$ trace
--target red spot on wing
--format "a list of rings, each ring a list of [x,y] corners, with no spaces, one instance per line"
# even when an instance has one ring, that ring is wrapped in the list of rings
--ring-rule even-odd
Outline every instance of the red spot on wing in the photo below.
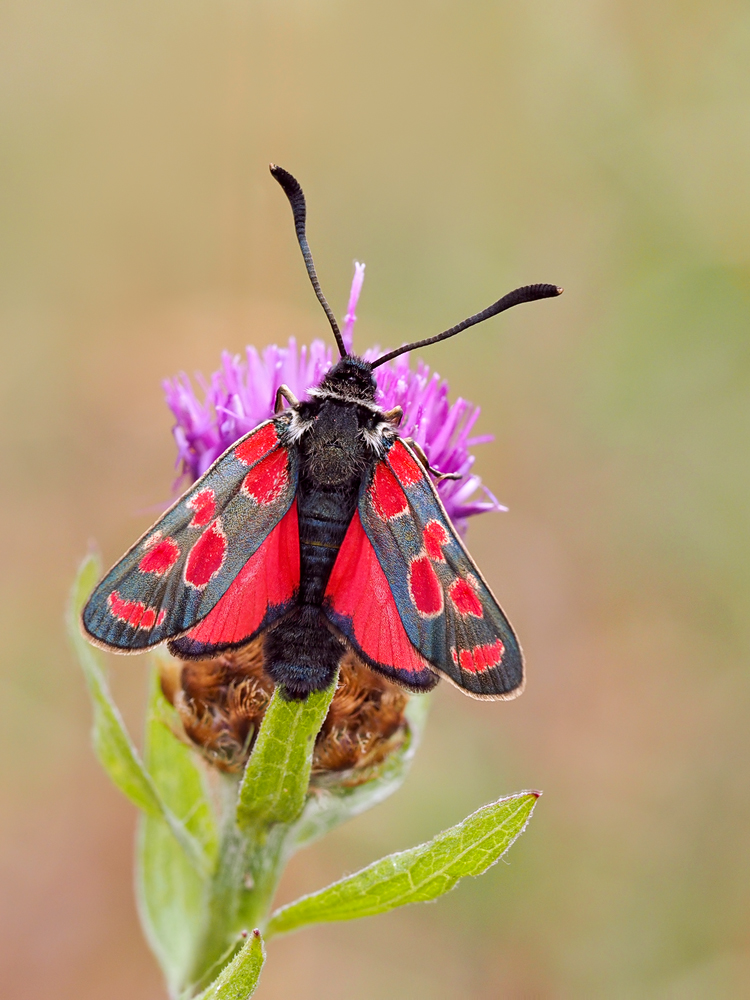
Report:
[[[458,578],[448,588],[448,594],[453,605],[462,616],[471,615],[478,618],[483,618],[483,610],[481,602],[472,584],[471,578],[466,580]]]
[[[403,490],[394,476],[385,463],[381,462],[376,467],[374,476],[369,491],[373,506],[378,516],[383,520],[390,520],[404,514],[408,509],[408,504]]]
[[[420,481],[424,476],[424,471],[408,451],[402,442],[397,440],[388,453],[387,460],[399,481],[405,486],[410,486]]]
[[[122,599],[117,591],[113,591],[108,598],[108,602],[112,615],[122,621],[134,626],[138,625],[146,609],[142,602],[129,601]]]
[[[194,515],[188,526],[193,528],[206,526],[214,518],[216,511],[215,495],[213,489],[209,488],[204,488],[190,498],[186,503],[187,508],[194,512]]]
[[[427,617],[432,617],[441,613],[443,609],[443,594],[441,586],[431,562],[427,556],[416,556],[411,562],[409,567],[408,582],[410,595],[413,603],[420,614]]]
[[[180,555],[180,549],[174,539],[169,537],[150,545],[138,565],[138,569],[142,572],[153,573],[160,576],[168,572],[178,560]]]
[[[156,611],[152,608],[147,608],[142,616],[138,625],[139,628],[148,629],[152,628],[156,621]]]
[[[475,673],[481,673],[500,664],[504,654],[504,645],[500,639],[496,639],[494,643],[479,645],[470,650],[462,648],[457,655],[455,649],[451,649],[453,660],[465,671]]]
[[[156,609],[147,607],[143,602],[131,601],[122,598],[117,591],[112,591],[107,599],[110,612],[117,619],[124,622],[134,628],[149,629],[163,621],[164,611],[159,612],[158,619]]]
[[[241,488],[243,493],[261,505],[268,505],[279,499],[289,486],[288,458],[286,449],[282,448],[274,452],[267,458],[259,463],[246,475]]]
[[[234,454],[237,459],[247,465],[252,465],[267,454],[278,442],[278,436],[275,425],[270,422],[251,434],[235,448]]]
[[[214,575],[219,572],[224,562],[227,548],[227,540],[218,518],[201,536],[196,542],[188,556],[184,574],[186,583],[198,589],[205,587]]]
[[[463,648],[459,653],[459,664],[462,669],[469,672],[475,672],[476,668],[475,668],[473,656],[471,651]]]
[[[475,667],[477,672],[481,672],[489,668],[490,664],[487,660],[486,650],[485,646],[481,646],[474,647],[472,651],[473,654]]]
[[[407,673],[422,674],[430,667],[412,645],[402,624],[395,601],[374,549],[363,529],[358,512],[356,511],[337,556],[326,591],[333,612],[351,620],[354,638],[363,652],[375,662]]]
[[[292,600],[299,584],[300,574],[300,560],[297,507],[295,502],[287,513],[270,533],[262,545],[244,565],[224,595],[207,616],[187,634],[190,639],[208,645],[225,645],[239,643],[250,636],[259,628],[269,607],[284,604]]]
[[[442,551],[443,546],[449,541],[449,536],[447,531],[443,525],[437,520],[431,520],[426,525],[423,532],[424,547],[429,557],[434,561],[445,561]]]
[[[502,661],[504,655],[505,649],[503,642],[499,638],[493,643],[481,647],[485,656],[488,667],[498,666]]]

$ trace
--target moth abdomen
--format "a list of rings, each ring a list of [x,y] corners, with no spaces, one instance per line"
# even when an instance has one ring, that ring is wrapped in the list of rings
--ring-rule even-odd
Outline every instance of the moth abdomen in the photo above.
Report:
[[[264,636],[264,661],[265,669],[274,682],[281,687],[286,697],[291,700],[305,699],[311,692],[325,689],[331,684],[337,667],[346,650],[345,646],[328,627],[321,608],[310,605],[301,605],[294,609]]]

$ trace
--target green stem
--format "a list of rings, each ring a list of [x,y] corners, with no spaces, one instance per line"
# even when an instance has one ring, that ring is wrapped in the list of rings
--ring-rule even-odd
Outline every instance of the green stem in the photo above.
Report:
[[[278,823],[267,829],[254,825],[242,831],[237,827],[235,819],[239,784],[235,778],[227,778],[224,783],[223,822],[216,870],[209,883],[205,905],[205,920],[202,934],[196,946],[194,962],[189,977],[191,984],[190,994],[195,996],[212,981],[218,970],[244,942],[240,933],[265,928],[273,899],[288,853],[285,849],[289,826]]]
[[[311,693],[304,701],[288,700],[277,690],[268,707],[254,748],[242,779],[228,778],[223,781],[222,824],[217,866],[206,890],[203,928],[196,947],[189,981],[193,994],[212,979],[220,967],[242,943],[241,933],[265,928],[276,888],[284,865],[293,849],[293,825],[303,810],[309,784],[315,740],[332,700],[339,672],[326,690]]]

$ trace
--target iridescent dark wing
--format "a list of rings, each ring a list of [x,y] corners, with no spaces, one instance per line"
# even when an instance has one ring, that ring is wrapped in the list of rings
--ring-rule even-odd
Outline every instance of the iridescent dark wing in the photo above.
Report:
[[[96,589],[81,615],[84,629],[95,642],[119,652],[134,652],[187,633],[185,654],[197,655],[244,641],[284,613],[293,603],[299,584],[299,548],[295,498],[298,474],[297,446],[282,443],[289,416],[283,414],[258,426],[219,458],[195,484],[144,535],[110,571]]]
[[[397,439],[382,460],[374,465],[361,490],[358,511],[343,544],[328,587],[327,613],[332,621],[366,659],[398,681],[410,683],[402,674],[416,671],[418,662],[430,667],[467,692],[479,698],[513,698],[523,687],[523,661],[520,646],[511,626],[456,533],[421,463],[404,441]],[[380,634],[399,636],[388,648]],[[402,638],[406,637],[412,653],[404,649]],[[393,620],[396,612],[401,633]],[[347,559],[348,575],[343,572]]]

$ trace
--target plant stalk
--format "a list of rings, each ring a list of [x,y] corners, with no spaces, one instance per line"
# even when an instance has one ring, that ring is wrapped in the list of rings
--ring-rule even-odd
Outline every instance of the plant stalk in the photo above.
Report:
[[[286,824],[276,823],[269,830],[256,825],[240,831],[236,822],[236,814],[239,783],[235,777],[224,777],[223,816],[216,870],[208,884],[205,905],[205,921],[202,933],[196,944],[195,957],[188,979],[191,984],[187,996],[195,996],[211,982],[220,969],[244,944],[243,932],[251,932],[257,928],[262,931],[267,923],[273,898],[287,858],[285,847],[289,828]]]

